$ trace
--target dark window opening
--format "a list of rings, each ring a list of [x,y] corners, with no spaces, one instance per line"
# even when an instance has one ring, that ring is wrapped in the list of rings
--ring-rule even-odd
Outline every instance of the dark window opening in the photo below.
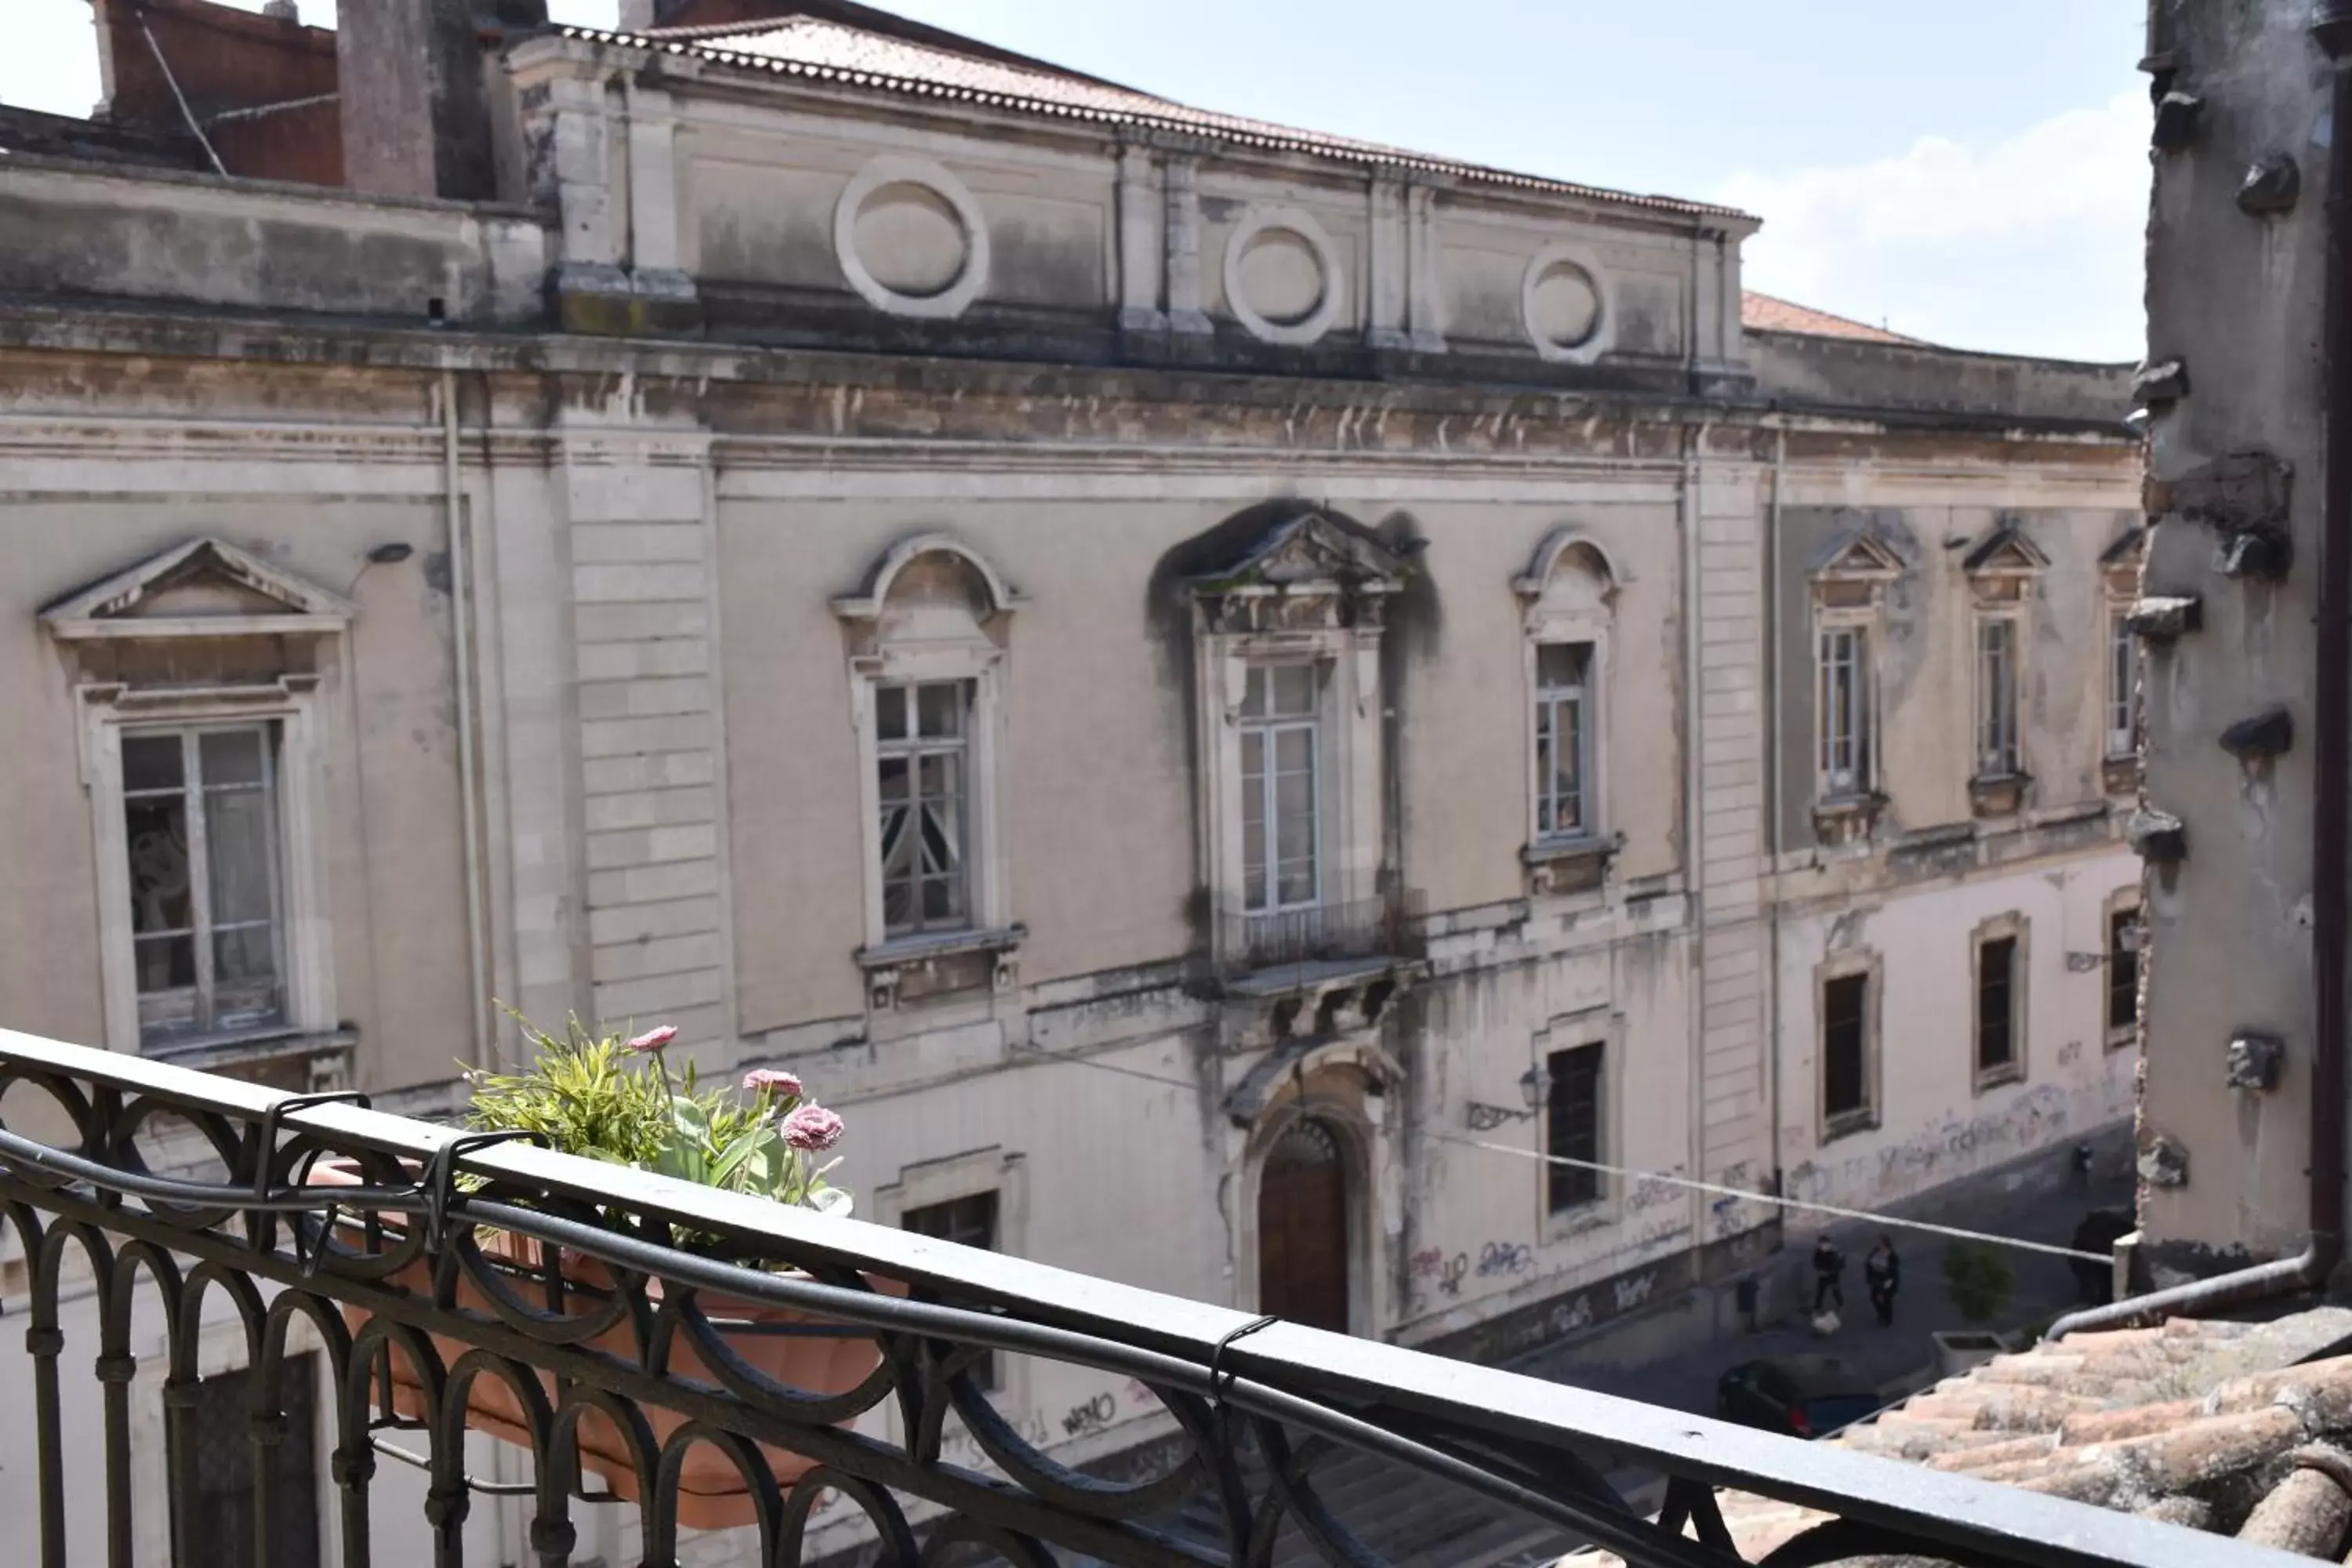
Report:
[[[1549,1082],[1547,1109],[1547,1153],[1597,1163],[1601,1158],[1601,1101],[1603,1046],[1592,1044],[1550,1053],[1546,1060]],[[1582,1166],[1553,1163],[1546,1166],[1548,1213],[1558,1214],[1599,1201],[1603,1192],[1601,1172]]]
[[[2109,931],[2107,1024],[2111,1031],[2136,1029],[2138,1020],[2138,998],[2140,930],[2140,915],[2136,910],[2116,910],[2110,918]]]
[[[2011,1068],[2016,1064],[2015,972],[2018,944],[2015,937],[2000,937],[1982,942],[1979,946],[1977,983],[1976,1066],[1979,1076]]]
[[[961,1245],[996,1251],[999,1213],[999,1194],[992,1190],[935,1204],[908,1208],[902,1215],[902,1228]],[[1002,1386],[996,1352],[990,1352],[972,1365],[971,1377],[981,1389],[992,1392]]]
[[[1823,1110],[1825,1118],[1832,1123],[1867,1116],[1870,1110],[1866,1068],[1866,1015],[1869,978],[1865,973],[1832,978],[1824,984],[1822,1015]]]
[[[278,1443],[257,1449],[252,1440],[255,1373],[243,1369],[204,1379],[197,1386],[191,1453],[177,1458],[194,1468],[195,1517],[187,1534],[195,1552],[189,1568],[248,1568],[256,1560],[255,1534],[263,1521],[256,1458],[262,1455],[270,1484],[267,1520],[272,1563],[306,1564],[321,1561],[317,1501],[315,1358],[306,1355],[284,1362],[279,1384],[286,1430]]]

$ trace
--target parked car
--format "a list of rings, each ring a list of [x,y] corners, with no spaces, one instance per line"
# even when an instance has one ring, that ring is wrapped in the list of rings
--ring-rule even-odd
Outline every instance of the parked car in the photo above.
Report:
[[[1880,1409],[1886,1401],[1862,1373],[1843,1358],[1830,1354],[1794,1354],[1747,1362],[1727,1371],[1718,1381],[1717,1414],[1720,1418],[1753,1427],[1808,1439],[1828,1435]]]

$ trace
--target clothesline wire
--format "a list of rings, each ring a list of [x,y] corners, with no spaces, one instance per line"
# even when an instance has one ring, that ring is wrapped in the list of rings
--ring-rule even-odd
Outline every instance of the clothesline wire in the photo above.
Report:
[[[1425,1128],[1417,1134],[1438,1142],[1523,1159],[1549,1166],[1564,1167],[1663,1184],[1744,1202],[1868,1223],[1884,1228],[1914,1231],[1956,1240],[1979,1242],[2105,1266],[2112,1262],[2111,1256],[2016,1237],[1742,1189],[1679,1175],[1554,1154]],[[1018,1054],[1035,1059],[1069,1063],[1171,1088],[1197,1091],[1199,1084],[1073,1053],[1035,1047],[1019,1047]]]

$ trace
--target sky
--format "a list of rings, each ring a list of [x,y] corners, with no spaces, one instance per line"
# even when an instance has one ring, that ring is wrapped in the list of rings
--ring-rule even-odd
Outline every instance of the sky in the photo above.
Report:
[[[887,8],[1007,47],[1199,106],[1588,184],[1727,203],[1764,220],[1743,253],[1748,286],[1951,346],[2077,359],[2135,361],[2143,349],[2140,262],[2147,190],[2148,98],[2135,64],[2143,50],[2145,0],[1979,0],[1962,7],[1895,0],[881,0]],[[82,115],[100,94],[87,0],[0,0],[14,24],[0,62],[0,102]],[[559,20],[611,26],[617,0],[551,0]],[[300,0],[305,20],[331,25],[333,0]]]

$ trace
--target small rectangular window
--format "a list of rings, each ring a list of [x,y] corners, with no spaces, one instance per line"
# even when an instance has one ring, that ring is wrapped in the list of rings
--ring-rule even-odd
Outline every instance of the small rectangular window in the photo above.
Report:
[[[1252,666],[1247,672],[1240,734],[1244,909],[1253,915],[1316,908],[1320,904],[1318,667],[1307,664]]]
[[[2008,777],[2021,772],[2017,719],[2016,621],[2004,616],[1981,620],[1978,627],[1979,776],[1988,778]]]
[[[2016,1017],[2018,940],[2012,935],[1987,939],[1979,944],[1977,958],[1976,1036],[1976,1070],[1980,1079],[2005,1074],[2017,1066]]]
[[[1534,716],[1537,770],[1537,836],[1540,838],[1582,837],[1595,831],[1590,805],[1594,751],[1591,691],[1592,645],[1589,643],[1545,644],[1537,648],[1537,688]]]
[[[270,1026],[285,1019],[275,726],[243,724],[163,731],[129,731],[121,735],[124,842],[129,870],[132,950],[142,1041],[152,1046]]]
[[[1598,1163],[1602,1158],[1602,1074],[1605,1047],[1597,1043],[1549,1053],[1545,1068],[1549,1078],[1546,1112],[1546,1150],[1549,1154]],[[1601,1173],[1582,1165],[1547,1165],[1547,1211],[1556,1215],[1599,1201],[1604,1190]]]
[[[992,1189],[935,1204],[908,1208],[901,1216],[901,1228],[961,1245],[989,1250],[998,1250],[999,1194]],[[973,1366],[972,1376],[981,1389],[992,1391],[1001,1387],[999,1362],[992,1351]]]
[[[2135,646],[2125,612],[2118,611],[2110,616],[2108,687],[2106,705],[2107,756],[2112,759],[2128,758],[2137,752],[2137,709]]]
[[[972,682],[947,681],[877,687],[875,690],[879,837],[886,932],[895,936],[964,929],[971,921],[968,844],[970,794],[968,736]]]
[[[1826,981],[1822,988],[1822,1050],[1823,1114],[1832,1130],[1865,1119],[1870,1115],[1867,1067],[1867,1011],[1870,977],[1866,973],[1838,976]]]
[[[1826,799],[1865,795],[1872,785],[1873,742],[1866,637],[1862,627],[1834,626],[1821,630],[1817,650],[1819,689],[1819,785]]]
[[[256,1560],[256,1531],[268,1529],[271,1563],[309,1563],[321,1561],[317,1501],[317,1362],[312,1355],[288,1358],[280,1373],[286,1430],[283,1439],[265,1449],[271,1482],[269,1519],[261,1518],[255,1468],[256,1447],[250,1439],[255,1373],[246,1369],[203,1379],[196,1386],[192,1453],[183,1459],[193,1467],[194,1482],[190,1498],[196,1514],[185,1534],[196,1552],[192,1568],[248,1568]]]
[[[2107,1025],[2110,1033],[2128,1036],[2137,1029],[2139,1013],[2138,1005],[2139,958],[2142,926],[2138,910],[2120,910],[2109,916]]]

